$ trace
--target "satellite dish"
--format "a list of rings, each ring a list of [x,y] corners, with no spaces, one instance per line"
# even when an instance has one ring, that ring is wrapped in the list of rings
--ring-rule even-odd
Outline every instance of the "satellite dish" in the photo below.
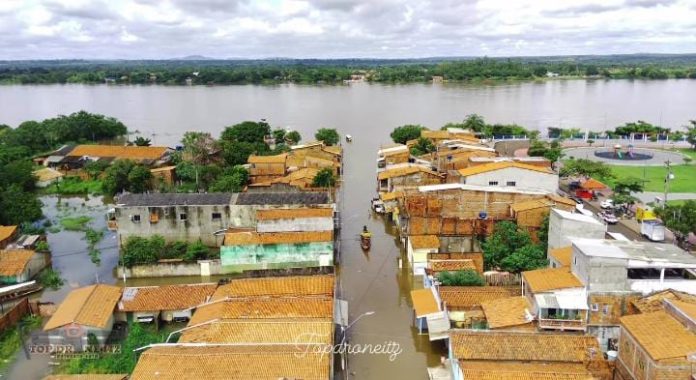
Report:
[[[479,219],[483,220],[487,219],[487,215],[488,216],[486,211],[480,211],[478,215]]]

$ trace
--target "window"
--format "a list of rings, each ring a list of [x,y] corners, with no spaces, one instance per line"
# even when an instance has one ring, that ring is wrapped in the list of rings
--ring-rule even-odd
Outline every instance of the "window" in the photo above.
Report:
[[[489,186],[496,186],[498,185],[498,181],[489,181]]]
[[[183,213],[182,213],[181,212],[180,217],[179,219],[183,221],[187,220],[187,214]]]
[[[140,215],[138,214],[136,214],[131,216],[131,220],[135,223],[139,223],[141,220]]]
[[[217,212],[213,212],[212,215],[212,220],[220,220],[222,218],[221,213]]]
[[[516,181],[507,181],[506,185],[509,186],[516,186]]]
[[[593,303],[591,306],[591,311],[596,312],[599,310],[599,305],[597,303]]]
[[[610,305],[606,304],[603,307],[603,313],[605,316],[610,314]]]

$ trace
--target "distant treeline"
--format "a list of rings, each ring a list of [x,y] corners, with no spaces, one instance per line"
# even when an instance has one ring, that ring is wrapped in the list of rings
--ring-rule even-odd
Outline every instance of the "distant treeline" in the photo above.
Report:
[[[452,81],[501,80],[527,80],[551,76],[570,77],[625,78],[650,79],[687,78],[696,79],[696,55],[621,55],[611,56],[531,57],[523,58],[467,58],[403,60],[236,60],[170,60],[148,61],[85,61],[77,60],[55,61],[0,61],[0,84],[97,83],[140,84],[168,84],[172,85],[193,84],[231,84],[298,83],[308,84],[323,83],[338,83],[352,79],[392,83],[427,82],[434,78]]]

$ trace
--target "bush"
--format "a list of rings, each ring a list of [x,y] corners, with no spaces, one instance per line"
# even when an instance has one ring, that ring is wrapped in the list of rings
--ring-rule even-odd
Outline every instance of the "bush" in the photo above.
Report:
[[[208,247],[204,245],[201,241],[199,241],[189,245],[183,258],[186,261],[195,261],[204,259],[208,258],[209,251]]]
[[[410,140],[418,139],[421,135],[421,131],[427,129],[420,125],[404,125],[394,129],[391,133],[390,136],[395,143],[404,144]]]
[[[64,281],[61,277],[61,273],[57,271],[52,268],[48,268],[41,272],[38,278],[38,282],[43,286],[52,290],[58,290],[64,285]]]
[[[484,286],[486,283],[484,277],[474,270],[469,269],[467,270],[458,271],[452,272],[443,272],[438,275],[438,281],[444,286]]]
[[[336,129],[321,128],[316,132],[315,137],[316,139],[323,142],[327,145],[331,146],[332,145],[336,145],[338,142],[340,137]]]

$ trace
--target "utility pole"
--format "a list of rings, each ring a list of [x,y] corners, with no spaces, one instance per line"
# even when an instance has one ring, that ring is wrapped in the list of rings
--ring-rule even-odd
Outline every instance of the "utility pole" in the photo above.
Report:
[[[671,164],[670,160],[665,161],[667,171],[666,176],[664,182],[664,192],[663,205],[666,206],[667,204],[667,198],[669,190],[669,185],[670,181],[673,177],[672,173],[671,172]]]

